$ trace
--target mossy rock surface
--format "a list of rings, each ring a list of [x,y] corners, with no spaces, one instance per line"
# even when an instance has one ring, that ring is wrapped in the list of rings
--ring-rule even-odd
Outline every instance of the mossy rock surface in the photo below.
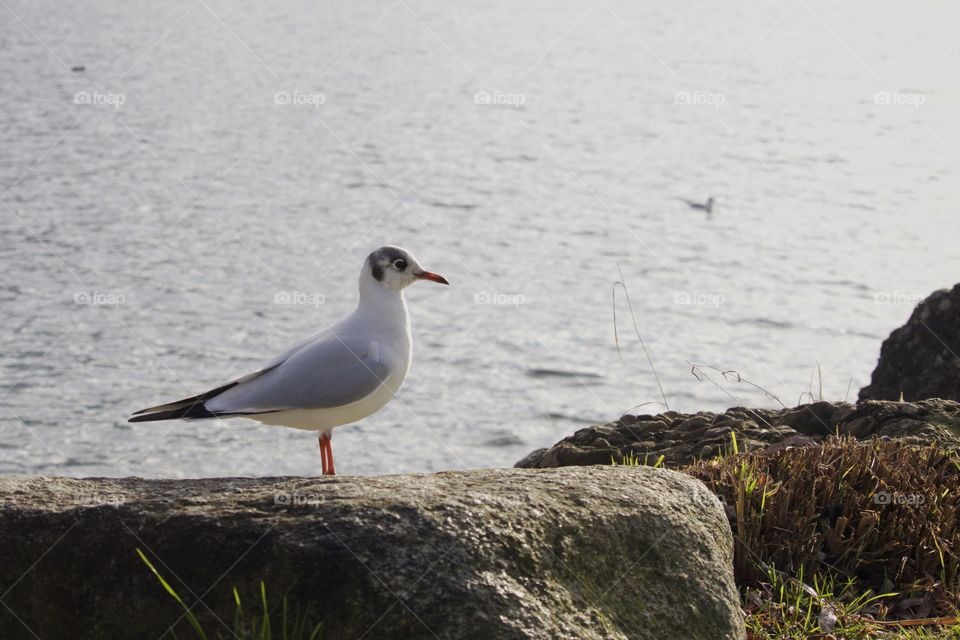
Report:
[[[0,591],[6,591],[0,611],[0,638],[156,638],[173,626],[177,638],[194,638],[179,608],[135,554],[140,548],[209,628],[228,637],[233,614],[232,586],[252,604],[260,581],[324,625],[323,638],[592,638],[711,639],[744,637],[743,619],[734,582],[732,534],[720,503],[697,479],[665,469],[606,467],[543,470],[516,469],[376,477],[169,480],[0,477]]]

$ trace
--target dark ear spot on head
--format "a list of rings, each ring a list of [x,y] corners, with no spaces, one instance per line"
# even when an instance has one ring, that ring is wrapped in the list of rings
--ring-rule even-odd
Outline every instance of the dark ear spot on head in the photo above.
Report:
[[[383,267],[379,263],[378,257],[376,251],[368,256],[368,260],[367,261],[371,269],[371,273],[375,280],[382,281],[384,274]]]

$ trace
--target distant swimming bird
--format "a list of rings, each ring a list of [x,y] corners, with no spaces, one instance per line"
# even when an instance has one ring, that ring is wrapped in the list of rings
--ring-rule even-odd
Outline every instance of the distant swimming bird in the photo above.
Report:
[[[449,284],[442,276],[423,269],[413,255],[400,247],[384,246],[372,252],[362,266],[359,279],[359,302],[355,311],[332,327],[302,340],[258,370],[199,395],[138,411],[129,422],[230,417],[245,417],[265,423],[318,432],[323,475],[335,475],[331,438],[333,428],[358,421],[381,409],[395,394],[406,377],[412,357],[410,324],[402,290],[419,279]]]
[[[701,203],[685,199],[682,200],[687,203],[689,207],[693,209],[705,211],[709,216],[712,212],[714,201],[714,197],[709,197],[706,203]]]

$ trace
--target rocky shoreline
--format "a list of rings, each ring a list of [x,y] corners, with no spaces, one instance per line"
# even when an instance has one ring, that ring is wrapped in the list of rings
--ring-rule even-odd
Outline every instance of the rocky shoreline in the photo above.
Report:
[[[626,415],[611,423],[584,428],[550,447],[534,451],[515,464],[519,468],[541,468],[588,465],[607,465],[634,456],[652,465],[663,455],[663,465],[677,467],[731,451],[733,434],[740,452],[762,449],[773,451],[783,447],[813,445],[834,434],[865,440],[875,437],[900,439],[915,444],[936,443],[947,449],[960,450],[960,403],[948,400],[932,399],[915,402],[865,401],[856,404],[821,402],[778,410],[735,407],[721,413],[701,412],[690,414],[667,412],[657,415]]]
[[[0,609],[0,638],[39,637],[46,639],[157,637],[173,625],[179,637],[195,637],[178,606],[135,554],[140,548],[202,620],[224,634],[221,623],[232,619],[234,585],[247,601],[257,602],[259,581],[273,594],[286,594],[292,604],[309,607],[323,626],[323,638],[627,639],[642,638],[743,639],[744,625],[733,575],[731,531],[719,501],[695,478],[663,469],[606,467],[535,470],[511,469],[380,477],[165,480],[29,477],[0,477],[0,589],[5,607]]]
[[[520,468],[377,477],[162,480],[9,476],[0,478],[0,586],[4,608],[0,610],[0,637],[87,638],[148,636],[170,628],[194,638],[180,608],[136,555],[139,548],[183,595],[197,616],[215,626],[231,618],[232,587],[255,603],[260,582],[318,617],[326,637],[459,638],[743,638],[745,628],[734,573],[729,509],[695,477],[653,465],[680,467],[730,451],[734,433],[739,451],[776,452],[815,445],[834,434],[865,440],[880,438],[960,450],[960,403],[937,399],[914,402],[868,401],[855,404],[820,402],[782,410],[735,408],[719,413],[629,415],[609,424],[589,427],[518,462]],[[628,458],[641,461],[639,466],[612,465]]]
[[[821,402],[777,410],[736,407],[719,413],[628,415],[608,424],[591,426],[523,458],[514,468],[399,476],[314,478],[231,478],[164,480],[7,476],[0,485],[0,637],[59,639],[154,637],[170,631],[194,638],[183,607],[223,635],[235,611],[234,589],[249,603],[262,598],[261,586],[322,624],[322,637],[545,640],[554,638],[740,640],[747,634],[735,577],[732,525],[739,528],[737,554],[741,565],[753,553],[742,537],[753,494],[720,482],[741,477],[719,467],[750,459],[757,477],[778,486],[762,490],[759,523],[765,499],[784,489],[784,504],[802,494],[809,503],[804,514],[832,512],[836,524],[821,532],[818,518],[803,518],[808,540],[822,534],[822,557],[847,558],[847,546],[891,519],[881,520],[874,497],[898,476],[907,453],[937,462],[951,473],[960,443],[960,404],[950,399],[920,399],[933,389],[958,398],[960,340],[951,310],[960,308],[960,286],[932,295],[884,345],[879,366],[859,403]],[[872,457],[862,485],[848,487],[847,517],[840,517],[832,492],[841,480],[830,476],[836,464],[820,462],[820,454],[863,461],[863,452],[889,450],[883,477],[876,475]],[[184,598],[181,605],[167,593],[136,552],[140,551]],[[943,476],[902,481],[930,484],[931,508],[938,508]],[[693,464],[736,452],[771,454],[720,460],[720,464]],[[780,509],[780,532],[794,530],[790,509]],[[907,547],[915,537],[890,534],[883,542]],[[820,494],[810,493],[806,482],[821,473]],[[793,558],[793,541],[780,541],[784,557]],[[899,440],[860,446],[850,440]],[[706,480],[725,499],[724,503],[693,474]],[[931,465],[919,461],[913,470],[926,473]],[[271,602],[272,616],[280,614],[280,601]],[[908,445],[938,444],[921,451]],[[689,475],[668,469],[686,467]]]

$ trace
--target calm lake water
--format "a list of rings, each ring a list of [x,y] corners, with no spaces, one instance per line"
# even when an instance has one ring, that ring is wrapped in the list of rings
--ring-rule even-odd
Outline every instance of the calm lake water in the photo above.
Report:
[[[635,312],[672,410],[714,410],[737,404],[777,405],[747,384],[692,377],[688,360],[736,370],[791,405],[822,383],[810,375],[819,364],[826,399],[852,398],[869,379],[883,338],[905,320],[920,297],[960,280],[958,41],[956,3],[792,2],[512,2],[172,0],[168,2],[7,0],[0,9],[0,300],[4,323],[0,353],[0,472],[81,475],[199,476],[319,473],[316,439],[308,433],[238,421],[126,424],[130,411],[207,389],[250,370],[294,341],[342,317],[355,306],[357,270],[368,251],[386,243],[404,245],[454,286],[409,288],[415,342],[414,368],[396,401],[361,424],[336,430],[334,444],[340,473],[369,474],[511,465],[530,450],[661,397],[620,298],[622,364],[614,343],[610,290],[621,266]],[[711,219],[680,200],[717,198]]]

